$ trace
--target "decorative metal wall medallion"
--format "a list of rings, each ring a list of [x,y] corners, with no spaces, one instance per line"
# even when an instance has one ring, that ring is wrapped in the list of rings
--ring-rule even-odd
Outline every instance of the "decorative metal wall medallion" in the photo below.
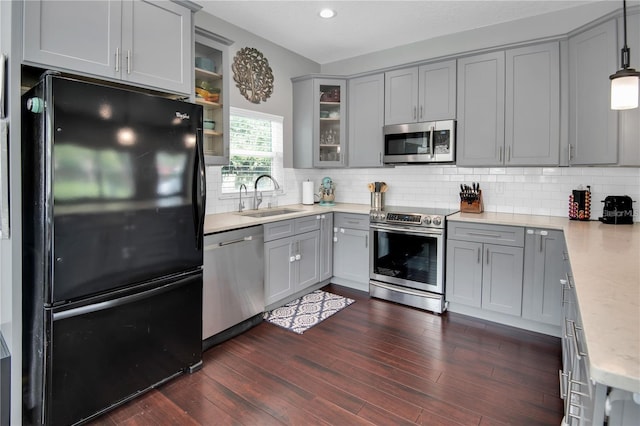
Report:
[[[232,68],[234,75],[234,80],[242,95],[251,102],[258,104],[262,101],[266,101],[273,92],[273,85],[274,79],[272,71],[268,61],[261,52],[254,48],[245,47],[239,50],[235,56],[233,61]]]

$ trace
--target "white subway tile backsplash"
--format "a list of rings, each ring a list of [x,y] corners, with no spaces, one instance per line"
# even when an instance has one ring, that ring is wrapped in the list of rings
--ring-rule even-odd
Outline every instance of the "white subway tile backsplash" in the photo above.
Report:
[[[367,204],[371,201],[366,183],[376,181],[385,181],[390,187],[384,198],[387,205],[425,207],[439,207],[456,208],[459,204],[459,185],[463,183],[480,182],[486,211],[509,212],[527,214],[539,214],[566,217],[568,213],[568,201],[572,190],[590,185],[592,192],[592,220],[602,216],[602,201],[606,195],[628,195],[635,201],[633,210],[640,210],[640,168],[594,167],[471,168],[448,165],[411,165],[392,168],[350,169],[285,169],[282,181],[283,193],[278,196],[278,205],[301,203],[301,182],[310,179],[318,187],[323,176],[330,176],[336,184],[336,201],[341,202]],[[238,198],[220,197],[221,168],[209,166],[206,171],[207,191],[207,213],[222,213],[237,209]],[[635,220],[640,218],[637,213]]]

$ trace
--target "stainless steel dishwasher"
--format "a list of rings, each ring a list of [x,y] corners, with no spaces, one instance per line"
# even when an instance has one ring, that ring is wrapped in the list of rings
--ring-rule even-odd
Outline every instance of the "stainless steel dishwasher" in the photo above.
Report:
[[[260,322],[265,308],[264,285],[264,236],[262,225],[208,235],[204,235],[204,272],[203,295],[203,349],[207,349],[248,329]]]

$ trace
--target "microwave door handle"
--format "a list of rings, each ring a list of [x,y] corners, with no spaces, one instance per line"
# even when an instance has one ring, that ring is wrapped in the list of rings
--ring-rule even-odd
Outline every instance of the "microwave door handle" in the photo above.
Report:
[[[435,130],[434,126],[430,126],[429,128],[430,150],[430,155],[433,160],[435,158],[434,145],[434,130]]]

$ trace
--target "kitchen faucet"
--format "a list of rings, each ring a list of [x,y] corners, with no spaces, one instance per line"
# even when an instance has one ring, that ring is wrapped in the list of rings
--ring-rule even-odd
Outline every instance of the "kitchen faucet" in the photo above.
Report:
[[[262,192],[260,192],[260,196],[258,198],[258,192],[257,188],[259,180],[264,177],[271,179],[274,184],[274,191],[280,189],[280,187],[277,181],[271,176],[267,174],[263,174],[258,177],[255,181],[254,186],[254,201],[253,206],[256,211],[258,209],[260,204],[263,200],[262,199]]]
[[[239,192],[239,204],[238,208],[239,208],[238,212],[242,212],[244,208],[244,204],[242,201],[242,191],[243,187],[245,191],[245,196],[247,193],[247,188],[245,184],[244,183],[240,185]]]

